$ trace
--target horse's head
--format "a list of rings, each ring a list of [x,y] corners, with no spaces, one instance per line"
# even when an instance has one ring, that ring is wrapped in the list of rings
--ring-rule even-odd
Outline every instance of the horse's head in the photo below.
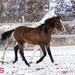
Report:
[[[65,29],[63,25],[62,24],[61,17],[59,16],[55,17],[54,16],[55,22],[55,28],[56,28],[62,31],[65,31]]]

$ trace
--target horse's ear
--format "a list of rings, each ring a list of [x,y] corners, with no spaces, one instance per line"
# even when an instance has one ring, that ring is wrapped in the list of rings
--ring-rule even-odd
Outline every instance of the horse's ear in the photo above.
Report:
[[[56,18],[56,16],[53,16],[53,18]]]
[[[60,19],[62,17],[58,16],[57,15],[57,19]]]
[[[57,20],[61,18],[60,16],[54,16],[54,19]]]

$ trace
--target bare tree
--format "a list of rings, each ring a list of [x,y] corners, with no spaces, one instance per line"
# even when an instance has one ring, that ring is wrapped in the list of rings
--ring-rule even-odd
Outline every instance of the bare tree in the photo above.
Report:
[[[75,0],[69,0],[71,1],[73,10],[75,11]]]
[[[31,22],[36,21],[38,21],[42,18],[45,13],[46,15],[46,12],[50,9],[51,5],[50,7],[50,2],[54,1],[52,0],[0,0],[0,21],[1,19],[1,14],[3,19],[2,20],[6,21],[4,22],[8,21],[6,22],[12,21],[13,22],[18,21],[16,22],[21,21],[23,15],[25,17],[25,21],[33,21]],[[62,11],[68,11],[68,12],[72,10],[71,8],[67,8],[68,6],[66,2],[64,1],[66,0],[55,0],[55,1],[57,5],[55,8],[54,6],[56,14],[58,10],[58,12],[60,14],[59,12]],[[2,15],[5,14],[5,16]],[[75,5],[74,3],[73,5]],[[53,9],[52,7],[51,9]]]
[[[0,0],[0,24],[2,21],[1,14],[2,14],[3,2],[4,1]]]

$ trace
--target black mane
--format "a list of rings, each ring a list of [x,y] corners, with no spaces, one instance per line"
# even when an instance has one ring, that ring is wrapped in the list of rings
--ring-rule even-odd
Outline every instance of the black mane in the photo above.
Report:
[[[38,27],[42,26],[49,21],[49,20],[54,19],[54,15],[52,18],[49,18],[44,21],[44,23],[39,26]],[[60,16],[56,16],[58,20],[59,19],[62,18]]]
[[[58,16],[57,15],[57,19],[60,19],[62,17]]]
[[[49,18],[45,20],[45,24],[46,23],[50,20],[54,18],[54,17],[50,18]]]
[[[49,18],[45,20],[43,24],[39,25],[38,27],[42,26],[50,20],[54,18],[54,17],[50,18]]]
[[[46,23],[50,20],[55,18],[53,17],[51,18],[47,18],[49,19],[45,20],[45,24]],[[62,18],[60,16],[56,16],[57,20],[58,19]]]

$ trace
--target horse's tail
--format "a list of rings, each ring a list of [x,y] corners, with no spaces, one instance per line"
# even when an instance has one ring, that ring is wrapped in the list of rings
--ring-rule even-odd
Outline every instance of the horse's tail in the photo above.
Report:
[[[14,29],[3,33],[1,36],[1,40],[3,41],[10,37],[10,36],[14,30]]]

